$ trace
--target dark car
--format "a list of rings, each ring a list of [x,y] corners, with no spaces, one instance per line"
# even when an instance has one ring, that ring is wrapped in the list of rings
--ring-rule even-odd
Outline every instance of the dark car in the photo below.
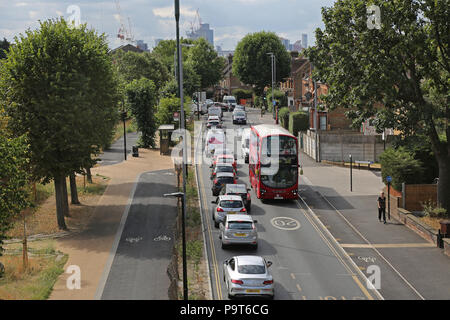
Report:
[[[249,192],[250,191],[245,184],[226,184],[224,188],[220,191],[220,195],[240,195],[243,201],[247,212],[251,212],[251,196]]]
[[[221,173],[217,173],[215,179],[214,179],[212,184],[212,188],[211,188],[213,196],[218,196],[223,187],[227,184],[232,184],[236,183],[236,179],[234,173],[222,172]]]

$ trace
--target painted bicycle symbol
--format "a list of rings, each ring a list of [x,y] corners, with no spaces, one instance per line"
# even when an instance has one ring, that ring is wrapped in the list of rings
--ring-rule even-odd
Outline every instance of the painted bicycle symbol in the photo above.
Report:
[[[153,240],[156,241],[170,241],[171,239],[171,238],[165,235],[161,235],[159,236],[154,238]]]
[[[286,230],[295,230],[301,227],[300,222],[292,218],[286,217],[276,217],[271,220],[271,224],[275,227],[279,229]]]
[[[372,262],[370,263],[374,263],[376,260],[376,258],[374,257],[364,257],[358,256],[358,259],[363,261],[367,263]]]

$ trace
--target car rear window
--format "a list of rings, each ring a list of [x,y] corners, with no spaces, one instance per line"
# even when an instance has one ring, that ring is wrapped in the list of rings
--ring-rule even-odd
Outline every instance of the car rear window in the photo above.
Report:
[[[220,203],[220,207],[225,208],[239,208],[243,207],[242,202],[237,200],[222,200]]]
[[[243,222],[245,221],[240,222],[238,221],[228,222],[228,227],[229,229],[246,230],[251,230],[252,228],[253,227],[251,222]]]
[[[238,265],[238,272],[242,274],[265,274],[265,266],[261,265]]]
[[[224,184],[228,183],[233,184],[234,182],[234,181],[233,177],[219,177],[218,180],[219,183]]]
[[[232,167],[228,167],[220,166],[217,168],[217,172],[226,172],[231,173],[233,172],[233,168]]]

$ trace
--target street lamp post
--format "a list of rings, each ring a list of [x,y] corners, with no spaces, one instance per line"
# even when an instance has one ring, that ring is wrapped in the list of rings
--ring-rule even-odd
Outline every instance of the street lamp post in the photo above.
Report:
[[[271,92],[272,100],[273,113],[275,120],[276,118],[276,122],[278,121],[277,114],[277,110],[275,110],[275,106],[274,91],[274,81],[275,83],[274,75],[276,66],[275,63],[276,63],[274,54],[272,52],[266,53],[271,56],[271,76],[272,94]]]
[[[175,0],[175,8],[176,30],[177,58],[178,56],[178,91],[180,99],[180,113],[181,125],[183,141],[183,149],[182,170],[183,183],[182,206],[182,225],[184,230],[185,220],[185,209],[186,203],[185,199],[186,191],[186,164],[186,145],[187,147],[186,141],[185,122],[184,107],[183,84],[183,79],[181,63],[182,63],[181,50],[179,31],[179,21],[180,15],[179,0]],[[183,262],[183,282],[184,300],[188,300],[187,277],[186,265]],[[185,259],[185,241],[183,241],[183,259]],[[183,229],[183,240],[185,236]]]
[[[164,194],[164,197],[176,197],[181,199],[182,203],[182,214],[181,218],[182,222],[182,255],[183,275],[183,296],[184,300],[188,300],[188,296],[187,275],[187,270],[186,249],[185,227],[185,193],[179,192],[175,192],[177,193]]]
[[[121,115],[123,123],[124,137],[124,159],[126,162],[127,158],[126,143],[126,120],[127,112],[125,110],[124,102],[122,99],[122,110]]]

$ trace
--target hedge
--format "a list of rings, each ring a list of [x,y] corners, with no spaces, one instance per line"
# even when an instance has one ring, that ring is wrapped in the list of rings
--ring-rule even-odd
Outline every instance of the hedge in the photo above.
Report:
[[[252,99],[253,94],[251,90],[238,89],[234,89],[232,92],[232,95],[235,97],[238,104],[240,103],[240,99]]]
[[[289,122],[288,129],[293,135],[297,136],[299,131],[306,131],[309,127],[309,115],[306,113],[301,111],[299,112],[290,113],[289,118]]]
[[[278,112],[278,116],[280,123],[283,128],[288,129],[289,127],[289,114],[290,112],[288,107],[281,107]]]
[[[397,148],[399,149],[388,148],[380,155],[381,171],[382,179],[385,184],[387,184],[386,177],[391,175],[392,179],[391,185],[397,190],[400,191],[402,187],[402,183],[411,184],[420,183],[420,179],[423,170],[422,163],[418,160],[414,159],[412,154],[403,147]]]

